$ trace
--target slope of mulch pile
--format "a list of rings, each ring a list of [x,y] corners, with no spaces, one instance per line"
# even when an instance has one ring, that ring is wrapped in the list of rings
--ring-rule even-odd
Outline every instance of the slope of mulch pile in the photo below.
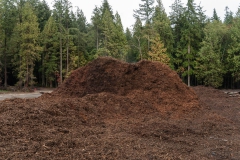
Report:
[[[178,75],[166,66],[159,63],[144,61],[134,64],[125,63],[109,58],[99,58],[86,66],[73,72],[65,82],[51,94],[46,94],[36,99],[9,99],[0,102],[0,159],[116,159],[240,159],[240,142],[239,117],[239,99],[226,97],[221,91],[205,87],[197,87],[189,88],[179,79]]]
[[[153,111],[157,110],[164,114],[178,116],[182,114],[199,108],[198,99],[195,93],[181,81],[178,75],[167,66],[158,62],[142,61],[136,64],[125,63],[112,58],[99,58],[86,66],[74,71],[63,84],[51,94],[60,97],[85,97],[83,96],[102,93],[106,93],[107,99],[111,99],[115,103],[113,99],[118,97],[117,102],[122,102],[121,97],[125,103],[126,101],[128,107],[132,107],[133,110],[142,107],[146,106],[149,110],[154,109]],[[108,103],[107,104],[106,108],[110,109]]]

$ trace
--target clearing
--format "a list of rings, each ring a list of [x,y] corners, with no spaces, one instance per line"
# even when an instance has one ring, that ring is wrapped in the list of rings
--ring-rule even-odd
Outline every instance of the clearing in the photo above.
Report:
[[[240,159],[240,102],[238,97],[231,97],[222,91],[202,86],[188,88],[181,80],[176,73],[167,66],[156,62],[142,61],[135,64],[129,64],[110,58],[98,58],[84,67],[75,70],[65,82],[51,93],[44,94],[38,98],[30,99],[7,99],[0,102],[0,158],[5,159],[121,159],[201,159],[230,159],[235,160]]]

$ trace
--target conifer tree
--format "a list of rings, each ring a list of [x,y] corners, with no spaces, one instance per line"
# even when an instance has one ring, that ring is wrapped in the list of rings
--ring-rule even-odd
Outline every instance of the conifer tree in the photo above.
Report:
[[[147,22],[145,23],[150,23],[150,21],[151,21],[154,10],[153,3],[154,5],[154,0],[140,0],[144,3],[143,4],[139,4],[139,8],[140,9],[134,10],[134,16],[135,18],[139,17],[141,20]]]
[[[232,76],[234,80],[234,82],[236,82],[240,80],[240,17],[237,15],[236,15],[233,20],[231,28],[230,28],[228,33],[231,38],[230,44],[229,44],[227,52],[228,52],[227,63],[227,70]]]
[[[101,17],[102,19],[101,14],[101,12],[99,8],[97,7],[95,7],[93,12],[93,16],[91,17],[92,23],[95,31],[96,47],[97,52],[99,48],[100,39],[101,29]]]
[[[87,54],[87,46],[89,46],[86,39],[87,39],[88,29],[87,24],[88,26],[86,18],[82,10],[78,8],[77,9],[75,16],[76,14],[76,26],[73,26],[73,28],[76,28],[77,33],[74,34],[78,35],[76,37],[76,44],[75,42],[77,49],[77,67],[79,67],[85,65],[87,61],[85,57]]]
[[[164,45],[161,41],[159,37],[160,36],[157,36],[152,40],[151,49],[148,53],[149,57],[149,60],[153,61],[157,61],[165,64],[169,64],[170,59],[166,53],[167,49],[163,47],[165,46]]]
[[[230,25],[233,23],[233,12],[228,10],[230,9],[227,7],[225,7],[225,15],[224,22],[225,24]]]
[[[215,21],[220,21],[220,17],[218,17],[218,15],[215,8],[214,7],[213,14],[213,15],[211,19],[212,21],[217,20]]]
[[[123,27],[120,15],[116,11],[114,22],[116,27],[115,28],[115,36],[114,40],[117,48],[117,57],[118,57],[122,60],[126,60],[126,56],[128,49],[126,36],[125,36]]]
[[[115,57],[116,55],[116,51],[115,49],[113,36],[115,33],[114,34],[115,28],[115,24],[114,24],[112,16],[110,10],[105,10],[102,19],[102,34],[101,45],[98,47],[100,47],[97,53],[97,56],[110,56]]]
[[[54,0],[54,6],[53,15],[56,21],[57,21],[59,33],[58,32],[59,42],[59,53],[60,57],[59,62],[60,66],[59,64],[59,77],[60,75],[59,83],[61,84],[63,80],[63,72],[62,74],[63,66],[63,34],[64,30],[63,23],[63,19],[64,11],[63,0]]]
[[[199,45],[202,40],[202,19],[203,16],[201,12],[200,13],[201,8],[195,4],[193,0],[188,0],[186,7],[184,8],[180,0],[175,0],[175,2],[172,6],[173,12],[171,12],[171,18],[172,24],[174,28],[173,29],[175,37],[174,40],[174,47],[175,51],[174,55],[174,59],[177,70],[183,78],[187,76],[187,82],[189,87],[190,85],[191,80],[190,78],[192,74],[193,76],[194,70],[194,66],[196,59],[197,55],[197,51],[198,51],[200,47]],[[198,14],[201,13],[201,15]]]
[[[135,18],[139,17],[139,19],[143,21],[144,22],[145,22],[144,32],[145,32],[144,38],[147,40],[147,49],[146,53],[147,52],[150,50],[150,41],[153,35],[152,18],[154,12],[154,8],[153,3],[154,5],[154,0],[140,0],[144,3],[143,4],[139,4],[139,8],[138,10],[134,10],[134,16]]]
[[[58,57],[57,52],[58,54],[58,48],[59,44],[58,39],[58,28],[53,17],[51,16],[47,22],[42,33],[42,42],[43,46],[42,59],[42,66],[41,70],[43,74],[42,77],[42,85],[44,85],[52,87],[55,79],[55,74],[57,71]]]
[[[155,7],[155,11],[153,17],[153,25],[154,29],[160,36],[163,42],[164,46],[167,50],[167,52],[170,56],[173,51],[173,36],[170,21],[166,13],[161,0],[158,0],[158,6]]]
[[[137,57],[136,53],[138,53],[133,49],[135,49],[133,45],[133,36],[129,28],[126,28],[125,37],[126,35],[127,44],[129,49],[128,50],[126,57],[126,61],[129,62],[135,62],[137,61]]]
[[[22,13],[22,23],[18,24],[17,27],[20,34],[21,39],[20,46],[20,57],[21,61],[20,66],[20,70],[18,74],[19,81],[19,85],[24,85],[24,87],[32,86],[34,83],[35,76],[34,78],[33,72],[35,63],[35,61],[39,58],[39,54],[40,48],[38,43],[39,37],[40,32],[38,26],[37,18],[33,11],[32,6],[28,3],[26,3],[23,8]]]
[[[138,56],[137,56],[138,58],[136,59],[141,60],[143,60],[142,46],[143,38],[143,30],[142,23],[139,17],[137,17],[135,23],[133,27],[133,44],[132,44],[136,49],[137,47],[138,52]]]
[[[227,31],[227,30],[226,26],[219,21],[216,21],[216,20],[211,23],[207,24],[206,28],[204,29],[205,37],[202,43],[202,46],[199,53],[199,57],[197,61],[196,71],[196,75],[199,80],[203,80],[204,84],[208,86],[211,86],[217,88],[221,86],[223,81],[223,76],[225,72],[224,64],[222,58],[224,53],[222,49],[223,47],[223,40],[226,35]]]
[[[8,74],[7,76],[8,68],[12,67],[10,65],[11,56],[10,53],[10,38],[12,35],[13,29],[16,24],[16,8],[14,2],[15,1],[7,0],[1,0],[0,3],[0,28],[1,32],[0,34],[1,38],[0,47],[1,52],[0,55],[2,61],[0,67],[2,67],[4,72],[4,86],[7,87],[7,80]]]

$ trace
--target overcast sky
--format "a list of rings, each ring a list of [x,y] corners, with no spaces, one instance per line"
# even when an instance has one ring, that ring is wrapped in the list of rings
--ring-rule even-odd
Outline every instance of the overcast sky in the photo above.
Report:
[[[135,21],[133,17],[133,10],[135,9],[139,9],[139,4],[143,1],[139,0],[108,0],[108,1],[112,8],[115,14],[117,10],[120,15],[124,28],[129,27],[133,25]],[[236,0],[195,0],[194,2],[198,5],[201,1],[201,5],[206,12],[205,13],[208,17],[212,17],[213,11],[214,7],[215,8],[219,17],[223,20],[225,12],[225,7],[228,6],[231,11],[235,14],[240,4],[240,1]],[[88,22],[90,22],[93,10],[96,6],[100,7],[102,3],[103,0],[89,0],[85,1],[81,0],[70,0],[74,9],[75,9],[77,5],[79,8],[83,10],[84,14],[86,17]],[[174,0],[162,0],[165,9],[168,15],[171,10],[169,6],[173,4]],[[51,8],[53,4],[53,0],[46,0],[48,3]],[[183,3],[186,4],[187,0],[182,0]]]

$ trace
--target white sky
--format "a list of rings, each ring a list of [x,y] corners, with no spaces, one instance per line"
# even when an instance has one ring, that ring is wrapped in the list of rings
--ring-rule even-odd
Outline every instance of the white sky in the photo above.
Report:
[[[139,9],[139,4],[143,2],[140,0],[108,0],[108,1],[112,8],[115,14],[117,10],[121,17],[121,18],[124,28],[129,27],[130,27],[134,24],[135,20],[133,16],[133,10],[135,9]],[[198,5],[201,1],[201,5],[206,12],[205,13],[208,17],[212,17],[213,13],[213,9],[215,8],[219,17],[223,20],[224,18],[225,11],[225,7],[228,6],[231,11],[235,14],[237,12],[238,8],[240,5],[240,1],[236,0],[195,0],[194,2]],[[102,3],[103,0],[89,0],[85,1],[81,0],[70,0],[70,2],[72,2],[73,9],[75,9],[77,5],[79,8],[83,10],[84,14],[86,17],[88,22],[90,23],[90,21],[92,14],[93,10],[96,6],[100,7]],[[170,6],[173,4],[174,0],[162,0],[162,2],[166,11],[168,15],[171,10]],[[53,0],[46,0],[48,3],[51,8],[53,5]],[[186,4],[187,0],[182,0],[182,3]]]

